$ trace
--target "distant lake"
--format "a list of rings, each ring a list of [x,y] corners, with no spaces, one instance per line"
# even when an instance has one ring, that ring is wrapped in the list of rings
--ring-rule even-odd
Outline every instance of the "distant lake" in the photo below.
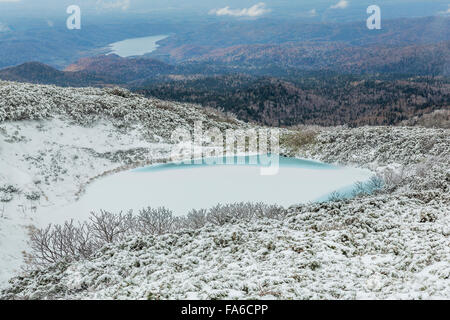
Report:
[[[158,48],[157,42],[164,39],[168,37],[167,35],[155,35],[157,36],[152,36],[136,38],[132,38],[117,42],[108,45],[111,51],[110,53],[116,54],[122,57],[138,56],[153,52]]]

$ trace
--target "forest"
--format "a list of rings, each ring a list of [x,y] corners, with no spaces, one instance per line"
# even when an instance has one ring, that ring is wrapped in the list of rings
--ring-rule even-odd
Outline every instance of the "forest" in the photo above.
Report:
[[[257,77],[246,75],[225,75],[148,84],[136,92],[162,99],[196,103],[236,115],[240,119],[267,125],[288,126],[303,124],[312,124],[326,126],[342,125],[346,124],[353,127],[364,125],[395,125],[414,116],[421,116],[437,110],[448,109],[450,105],[450,82],[442,77],[424,77],[404,78],[392,76],[379,77],[375,79],[370,77],[350,75],[331,75],[327,73],[311,73],[304,75],[295,74],[279,78],[269,77]]]

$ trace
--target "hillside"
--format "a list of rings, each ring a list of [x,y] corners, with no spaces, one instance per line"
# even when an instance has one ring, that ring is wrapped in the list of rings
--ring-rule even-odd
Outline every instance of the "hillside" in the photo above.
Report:
[[[175,69],[174,67],[157,60],[143,57],[137,58],[123,58],[111,53],[110,55],[102,55],[89,58],[84,58],[69,66],[64,70],[67,71],[74,72],[85,71],[98,76],[113,78],[116,83],[122,83],[124,84],[132,81],[143,80],[150,78],[154,78],[160,75],[169,73]]]
[[[256,77],[240,75],[217,76],[149,84],[136,91],[146,95],[168,100],[191,102],[233,113],[240,119],[268,125],[287,126],[302,124],[311,124],[327,126],[340,125],[358,126],[365,125],[394,125],[413,117],[418,117],[436,110],[450,108],[450,86],[447,81],[437,78],[430,78],[386,79],[370,78],[329,74],[305,74],[292,72],[292,74],[279,79],[271,77]]]
[[[339,128],[320,132],[316,143],[296,152],[286,145],[285,151],[314,158],[369,167],[380,172],[391,172],[397,181],[379,194],[354,199],[290,207],[283,219],[229,220],[219,225],[209,224],[199,228],[172,234],[128,238],[124,241],[106,246],[90,259],[67,263],[62,262],[12,279],[9,288],[3,291],[0,297],[6,299],[297,299],[448,299],[450,295],[448,283],[450,251],[449,161],[446,155],[450,142],[448,130],[379,127],[375,128],[343,129]]]
[[[64,207],[75,202],[89,184],[102,176],[137,166],[142,166],[169,158],[171,149],[170,138],[174,129],[180,127],[192,128],[194,121],[203,121],[204,125],[217,127],[222,129],[246,127],[243,123],[191,104],[167,102],[156,99],[148,99],[120,88],[108,89],[85,88],[81,89],[6,82],[0,81],[0,177],[0,286],[23,266],[24,258],[22,252],[28,248],[28,226],[33,225],[43,226],[51,222],[55,223],[70,219]],[[88,211],[78,216],[84,218]]]
[[[0,174],[0,192],[5,206],[0,216],[1,279],[19,273],[0,294],[0,299],[190,299],[277,298],[310,299],[413,298],[418,299],[449,298],[450,220],[450,166],[448,154],[450,139],[449,129],[428,129],[417,127],[363,127],[354,129],[306,127],[297,131],[283,131],[282,154],[332,163],[369,168],[384,180],[383,188],[373,194],[357,194],[357,198],[291,206],[277,219],[255,217],[251,219],[230,218],[168,234],[141,236],[137,235],[108,245],[87,259],[54,264],[39,270],[20,271],[21,251],[28,251],[25,225],[44,226],[49,223],[62,223],[70,218],[62,208],[73,202],[89,183],[99,177],[136,166],[163,161],[170,152],[169,137],[176,126],[192,126],[193,121],[202,120],[206,126],[216,126],[221,129],[247,127],[243,123],[192,105],[145,98],[122,89],[67,88],[0,82],[0,163],[7,171]],[[80,212],[79,218],[87,219],[87,212]]]
[[[145,58],[122,58],[116,55],[102,55],[89,58],[84,58],[69,66],[63,71],[58,70],[50,66],[37,62],[30,62],[0,70],[0,79],[10,81],[24,82],[40,84],[51,84],[61,86],[79,87],[96,86],[127,85],[131,82],[153,78],[157,78],[159,75],[170,73],[174,67],[153,59]]]
[[[92,73],[83,71],[77,72],[67,72],[58,70],[50,66],[37,62],[29,62],[13,67],[11,67],[0,70],[0,80],[40,84],[52,84],[62,86],[68,86],[77,87],[102,85],[115,82],[112,78],[107,75],[96,75]]]
[[[448,43],[418,49],[414,47],[378,50],[379,55],[374,55],[370,48],[359,49],[336,45],[330,57],[329,45],[319,45],[324,51],[323,56],[315,53],[315,44],[287,45],[293,50],[306,58],[291,57],[284,51],[285,45],[277,46],[258,45],[258,49],[248,57],[246,49],[236,48],[215,54],[212,58],[174,65],[170,65],[148,57],[132,58],[122,58],[116,55],[103,55],[82,59],[61,71],[37,62],[32,62],[0,70],[0,79],[12,81],[75,87],[108,87],[119,85],[149,97],[193,103],[235,114],[240,120],[273,126],[287,126],[309,124],[328,126],[341,125],[357,126],[368,125],[396,125],[417,117],[421,117],[438,110],[448,110],[450,105],[450,87],[448,77],[440,76],[450,64]],[[396,54],[395,49],[412,53],[416,58],[407,55],[403,57]],[[338,55],[346,61],[341,61],[334,54]],[[367,53],[372,57],[365,59]],[[411,72],[414,74],[396,74]],[[364,54],[357,51],[364,50]]]
[[[348,74],[404,74],[444,76],[450,76],[450,41],[435,44],[399,46],[375,45],[361,47],[350,45],[340,42],[313,43],[309,42],[291,42],[280,44],[268,44],[242,45],[215,49],[203,54],[190,58],[189,61],[240,67],[266,68],[270,66],[282,68],[292,68],[302,70],[325,70]]]
[[[425,17],[404,19],[384,20],[382,29],[376,31],[368,30],[365,23],[359,22],[342,23],[330,22],[312,22],[301,19],[289,19],[285,20],[266,18],[256,20],[222,21],[180,30],[174,35],[160,42],[161,46],[151,56],[165,59],[170,63],[183,62],[213,52],[228,51],[237,48],[258,48],[276,46],[284,46],[290,43],[302,43],[325,49],[332,50],[336,44],[349,48],[353,47],[359,51],[365,48],[385,47],[396,48],[415,46],[425,46],[450,41],[448,33],[441,31],[450,29],[450,17]]]

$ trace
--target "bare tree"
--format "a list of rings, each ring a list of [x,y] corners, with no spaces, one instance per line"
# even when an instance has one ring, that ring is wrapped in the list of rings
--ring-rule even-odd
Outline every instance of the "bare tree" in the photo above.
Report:
[[[26,255],[28,261],[34,266],[43,266],[61,261],[71,261],[89,258],[104,245],[121,241],[130,235],[158,235],[175,232],[184,229],[197,230],[209,223],[217,225],[222,225],[234,219],[241,220],[245,219],[266,218],[278,219],[284,216],[286,211],[281,207],[268,205],[261,203],[254,204],[250,203],[237,203],[224,205],[220,204],[208,210],[193,210],[184,217],[174,217],[173,212],[163,207],[155,209],[149,207],[140,211],[135,217],[130,210],[126,215],[121,212],[117,214],[102,210],[99,214],[92,212],[89,221],[82,223],[76,223],[72,220],[60,225],[50,225],[41,229],[30,227],[30,236],[32,252]]]
[[[91,214],[89,228],[94,238],[100,243],[112,243],[119,240],[123,240],[129,233],[133,227],[134,223],[132,213],[130,212],[124,215],[121,211],[118,215],[107,211],[101,210],[99,215],[93,212]]]
[[[174,228],[176,220],[173,215],[172,211],[162,207],[156,209],[148,208],[144,209],[139,212],[138,218],[140,230],[143,234],[161,234],[174,231]]]
[[[343,195],[337,191],[333,191],[328,197],[328,201],[334,202],[339,201],[343,199]]]
[[[98,248],[95,244],[88,226],[85,222],[76,224],[72,220],[61,225],[49,225],[44,229],[30,228],[31,247],[33,251],[31,262],[36,265],[44,265],[50,263],[54,263],[63,260],[75,260],[79,258],[88,258]]]
[[[368,186],[369,190],[372,192],[380,190],[383,188],[384,184],[382,177],[378,175],[374,176],[373,176],[369,179]]]
[[[197,210],[194,209],[189,212],[187,216],[186,223],[186,227],[192,229],[199,229],[203,227],[207,222],[207,210],[203,209]]]

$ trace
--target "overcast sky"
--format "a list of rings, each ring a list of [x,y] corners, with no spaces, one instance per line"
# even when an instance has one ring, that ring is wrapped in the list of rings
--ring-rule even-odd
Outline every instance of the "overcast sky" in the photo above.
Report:
[[[80,6],[84,14],[94,14],[98,15],[119,14],[124,15],[138,13],[146,14],[159,13],[169,14],[173,13],[187,15],[191,14],[227,17],[248,17],[287,15],[296,16],[324,16],[337,15],[341,16],[354,14],[355,12],[364,14],[364,7],[375,4],[385,8],[385,14],[392,16],[421,16],[425,15],[450,14],[450,0],[310,0],[0,0],[0,20],[16,16],[64,16],[66,8],[70,5],[76,4]]]

